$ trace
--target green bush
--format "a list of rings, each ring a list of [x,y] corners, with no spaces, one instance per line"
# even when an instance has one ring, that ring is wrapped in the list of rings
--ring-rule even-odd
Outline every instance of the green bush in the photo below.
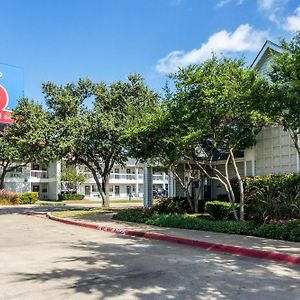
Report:
[[[182,197],[176,197],[172,198],[162,198],[155,201],[155,203],[151,209],[153,212],[158,213],[176,213],[180,214],[187,213],[191,211],[190,207],[186,198]]]
[[[120,211],[112,217],[117,220],[135,222],[165,227],[169,227],[189,229],[208,231],[255,236],[266,238],[285,240],[300,242],[300,221],[296,220],[284,222],[280,222],[269,224],[258,224],[252,221],[248,222],[240,222],[225,220],[221,221],[211,220],[185,214],[186,215],[170,214],[162,214],[154,213],[149,209],[132,209]]]
[[[251,177],[247,177],[243,178],[244,190],[245,190],[246,212],[246,219],[261,223],[268,223],[274,220],[281,220],[300,219],[300,174],[286,173],[288,174]],[[237,179],[232,179],[232,183],[237,199],[239,198]]]
[[[63,194],[59,194],[58,196],[58,200],[60,201],[69,200],[83,200],[85,196],[82,194],[78,194],[67,193]]]
[[[39,197],[37,196],[39,196],[37,192],[27,192],[23,193],[19,193],[20,203],[21,204],[33,204],[38,201]]]
[[[116,215],[113,215],[113,219],[126,221],[140,223],[144,223],[150,218],[154,215],[153,211],[149,210],[151,209],[137,208],[139,209],[131,209],[123,210],[119,211]]]
[[[217,201],[207,201],[205,205],[205,211],[209,213],[213,219],[218,220],[233,220],[234,218],[232,207],[231,203],[227,202]],[[237,204],[235,204],[236,208],[237,208],[240,206]]]
[[[151,210],[156,213],[167,213],[165,214],[174,213],[180,214],[189,213],[193,213],[186,197],[176,197],[172,198],[163,198],[156,200]],[[203,213],[205,209],[205,200],[199,200],[198,203],[198,211],[199,213]]]

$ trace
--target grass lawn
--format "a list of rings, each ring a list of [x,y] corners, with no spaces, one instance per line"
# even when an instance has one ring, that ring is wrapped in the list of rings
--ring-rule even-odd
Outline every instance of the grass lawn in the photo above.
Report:
[[[101,205],[102,203],[102,201],[100,200],[96,201],[84,200],[77,200],[73,201],[71,200],[68,200],[64,201],[37,201],[36,204],[39,205],[57,205],[76,204],[90,204],[94,205],[97,204]],[[122,204],[139,203],[143,203],[143,200],[111,200],[110,203],[113,204]]]
[[[143,200],[136,199],[134,200],[110,200],[110,203],[143,203]]]
[[[96,209],[94,210],[74,210],[60,211],[52,212],[52,215],[57,217],[66,218],[78,218],[87,217],[96,216],[100,214],[110,213],[113,211],[101,209]]]

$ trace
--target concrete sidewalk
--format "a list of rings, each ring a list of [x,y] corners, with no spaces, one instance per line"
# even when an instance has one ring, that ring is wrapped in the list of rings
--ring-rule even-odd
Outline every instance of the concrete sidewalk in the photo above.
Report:
[[[111,218],[113,214],[104,214],[100,215],[82,216],[80,218],[76,217],[72,218],[72,220],[97,225],[101,230],[110,229],[106,231],[121,232],[130,231],[134,232],[147,233],[147,235],[156,234],[165,235],[163,236],[171,237],[215,244],[218,244],[269,252],[270,253],[279,253],[296,256],[299,256],[299,263],[300,261],[300,243],[254,237],[248,236],[211,232],[205,231],[171,228],[167,228],[155,226],[151,226],[143,224],[126,222],[113,220]]]

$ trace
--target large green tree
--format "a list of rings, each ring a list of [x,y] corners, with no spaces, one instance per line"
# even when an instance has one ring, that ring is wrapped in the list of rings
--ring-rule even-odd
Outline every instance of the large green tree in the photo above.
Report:
[[[300,147],[299,143],[300,131],[300,30],[294,36],[290,42],[282,40],[281,45],[282,49],[282,53],[274,53],[272,65],[271,69],[268,75],[271,83],[271,88],[268,97],[264,97],[262,100],[257,102],[259,109],[269,117],[270,121],[279,125],[283,126],[284,130],[288,131],[293,141],[296,150],[300,157]]]
[[[52,148],[50,137],[51,127],[49,121],[49,115],[45,112],[41,106],[25,98],[19,101],[17,107],[12,111],[13,124],[5,127],[4,131],[0,133],[0,164],[1,168],[0,175],[0,189],[4,187],[4,180],[7,173],[16,170],[17,168],[25,166],[31,162],[49,162],[53,157],[54,152]]]
[[[201,174],[219,182],[223,185],[232,204],[235,204],[235,196],[231,185],[228,168],[231,163],[239,183],[240,195],[240,216],[234,211],[236,219],[244,220],[244,197],[242,180],[235,155],[240,151],[255,143],[255,137],[263,125],[263,121],[259,114],[253,108],[253,102],[260,98],[268,84],[263,78],[256,77],[256,71],[246,68],[242,60],[229,59],[225,58],[219,59],[214,57],[201,64],[181,69],[173,77],[175,84],[175,91],[168,94],[165,104],[160,109],[157,120],[155,116],[149,117],[149,123],[132,131],[132,137],[136,134],[142,136],[137,141],[140,148],[136,150],[146,157],[156,157],[171,170],[179,183],[185,190],[187,197],[190,198],[189,189],[191,182],[198,180]],[[176,171],[181,163],[185,163],[190,173],[190,179],[187,183]],[[196,201],[194,204],[188,199],[191,207],[195,209]],[[223,168],[219,168],[219,162],[223,161]],[[149,141],[146,145],[143,140]]]
[[[67,157],[77,163],[85,165],[91,172],[96,183],[97,187],[102,199],[103,206],[109,206],[109,177],[114,164],[118,164],[125,165],[129,155],[127,148],[128,144],[124,134],[128,128],[139,123],[145,113],[150,110],[156,105],[158,97],[154,92],[147,88],[142,79],[139,75],[130,75],[127,82],[118,81],[108,85],[104,83],[93,83],[88,80],[79,80],[77,84],[68,84],[64,86],[57,86],[51,83],[44,84],[43,89],[47,104],[51,112],[52,120],[56,128],[55,138],[57,143],[57,152],[59,157]],[[92,102],[90,108],[85,107],[85,100]]]

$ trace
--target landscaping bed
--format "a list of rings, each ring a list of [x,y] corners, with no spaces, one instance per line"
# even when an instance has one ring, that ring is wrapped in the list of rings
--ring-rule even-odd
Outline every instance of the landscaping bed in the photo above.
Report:
[[[224,233],[245,235],[265,238],[300,242],[300,220],[274,223],[259,224],[249,221],[243,222],[239,222],[228,220],[211,220],[208,215],[203,215],[195,214],[197,215],[183,214],[171,214],[157,213],[147,209],[129,209],[120,211],[112,217],[113,219],[122,221],[142,223],[149,225],[178,228],[220,232]]]

